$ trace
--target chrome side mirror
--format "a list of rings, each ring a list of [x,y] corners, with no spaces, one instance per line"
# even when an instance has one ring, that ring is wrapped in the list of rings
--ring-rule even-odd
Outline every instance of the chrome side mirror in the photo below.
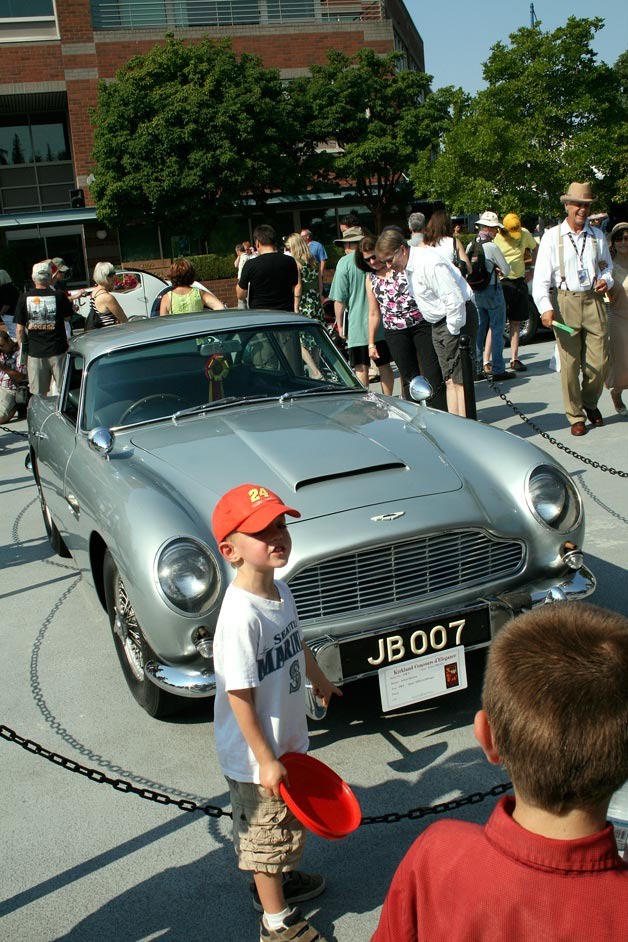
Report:
[[[110,430],[105,427],[95,427],[88,434],[88,444],[91,450],[104,457],[108,456],[113,448],[114,438]]]
[[[418,402],[425,405],[426,401],[432,397],[433,391],[429,382],[422,376],[417,376],[411,380],[409,387],[409,392],[413,401]]]

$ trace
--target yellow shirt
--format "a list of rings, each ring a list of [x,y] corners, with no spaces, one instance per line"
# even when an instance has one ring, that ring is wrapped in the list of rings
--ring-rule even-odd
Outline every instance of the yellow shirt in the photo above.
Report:
[[[520,237],[516,239],[509,235],[505,235],[503,231],[496,234],[493,240],[494,244],[498,246],[502,252],[510,266],[509,279],[524,278],[525,271],[524,254],[527,248],[533,253],[539,247],[536,241],[528,229],[522,228]]]

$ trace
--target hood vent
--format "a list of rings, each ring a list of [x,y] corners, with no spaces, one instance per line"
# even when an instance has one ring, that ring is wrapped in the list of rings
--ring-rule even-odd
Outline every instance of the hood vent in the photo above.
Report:
[[[296,492],[306,487],[318,484],[326,481],[339,480],[343,478],[351,478],[363,475],[394,470],[408,470],[407,466],[404,462],[397,461],[365,467],[327,474],[301,480],[296,484],[295,488]]]

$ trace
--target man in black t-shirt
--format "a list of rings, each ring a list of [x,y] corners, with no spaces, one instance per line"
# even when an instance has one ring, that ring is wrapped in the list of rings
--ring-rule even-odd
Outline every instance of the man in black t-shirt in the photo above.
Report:
[[[48,395],[53,377],[58,388],[60,387],[65,357],[68,345],[64,322],[73,315],[72,305],[65,293],[51,287],[52,271],[49,262],[39,262],[33,267],[32,278],[35,287],[21,295],[16,305],[15,312],[16,338],[21,348],[26,333],[28,340],[28,376],[31,393],[37,395]]]
[[[259,225],[253,232],[254,245],[259,254],[245,263],[237,285],[236,292],[239,300],[248,300],[249,309],[267,309],[294,312],[297,307],[301,292],[301,282],[299,269],[294,259],[290,256],[277,252],[275,231],[270,225]]]

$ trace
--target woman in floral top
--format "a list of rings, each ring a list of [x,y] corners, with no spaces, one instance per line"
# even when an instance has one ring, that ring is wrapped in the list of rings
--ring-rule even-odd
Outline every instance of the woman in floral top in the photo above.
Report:
[[[392,269],[379,259],[375,251],[376,238],[367,235],[362,241],[356,252],[356,265],[368,272],[366,286],[369,303],[369,349],[375,356],[377,351],[375,337],[378,326],[383,321],[385,339],[401,377],[403,399],[409,399],[409,387],[411,380],[421,374],[429,381],[434,393],[430,403],[435,408],[447,411],[443,378],[432,342],[430,325],[424,321],[409,287],[405,272]]]

